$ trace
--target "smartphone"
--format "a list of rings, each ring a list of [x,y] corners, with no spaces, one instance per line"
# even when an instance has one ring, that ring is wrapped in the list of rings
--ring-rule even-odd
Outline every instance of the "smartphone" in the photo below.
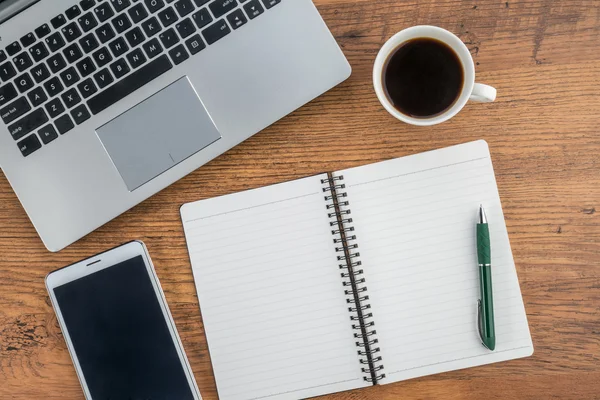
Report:
[[[201,400],[195,380],[147,250],[142,242],[134,241],[53,272],[46,277],[46,286],[86,398],[90,400]]]

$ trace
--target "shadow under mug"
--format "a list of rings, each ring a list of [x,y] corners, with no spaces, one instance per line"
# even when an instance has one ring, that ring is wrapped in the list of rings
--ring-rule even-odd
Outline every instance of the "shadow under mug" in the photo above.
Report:
[[[405,29],[396,34],[387,41],[379,52],[375,61],[373,73],[373,80],[375,91],[380,102],[391,115],[404,122],[415,125],[426,126],[438,124],[448,120],[460,112],[469,100],[476,102],[493,102],[496,98],[496,89],[487,85],[475,83],[475,68],[472,56],[464,43],[454,34],[444,29],[434,26],[422,25]],[[453,105],[443,112],[430,117],[416,118],[405,114],[396,109],[387,96],[383,84],[383,70],[390,55],[404,43],[416,38],[431,38],[442,42],[449,46],[458,56],[464,70],[464,83],[458,98]]]

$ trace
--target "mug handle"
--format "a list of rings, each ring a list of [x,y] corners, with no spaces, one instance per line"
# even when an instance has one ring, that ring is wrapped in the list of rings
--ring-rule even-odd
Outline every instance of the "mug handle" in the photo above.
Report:
[[[470,99],[471,101],[484,103],[491,102],[495,101],[497,93],[497,90],[493,87],[485,84],[475,83],[473,89]]]

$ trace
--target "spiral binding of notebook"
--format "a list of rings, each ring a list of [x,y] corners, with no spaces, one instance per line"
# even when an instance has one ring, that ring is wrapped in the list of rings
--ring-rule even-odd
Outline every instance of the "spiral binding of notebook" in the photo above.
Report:
[[[358,354],[362,357],[359,362],[365,366],[360,369],[366,374],[364,380],[375,384],[386,376],[381,372],[384,368],[378,345],[378,341],[372,314],[365,280],[361,266],[360,255],[352,221],[350,206],[345,190],[344,177],[328,173],[328,179],[322,179],[320,183],[327,185],[322,189],[325,194],[326,207],[331,223],[333,240],[336,245],[336,250],[339,254],[337,258],[340,263],[342,282],[349,306],[348,310],[351,314],[352,327],[355,331],[354,336],[357,340],[355,345],[359,348]]]

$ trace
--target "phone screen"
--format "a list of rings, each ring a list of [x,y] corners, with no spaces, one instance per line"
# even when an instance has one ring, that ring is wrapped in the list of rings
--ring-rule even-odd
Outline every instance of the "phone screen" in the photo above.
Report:
[[[56,298],[89,390],[94,400],[148,400],[181,400],[194,399],[173,339],[164,316],[142,256],[138,256],[79,279],[54,288]]]

